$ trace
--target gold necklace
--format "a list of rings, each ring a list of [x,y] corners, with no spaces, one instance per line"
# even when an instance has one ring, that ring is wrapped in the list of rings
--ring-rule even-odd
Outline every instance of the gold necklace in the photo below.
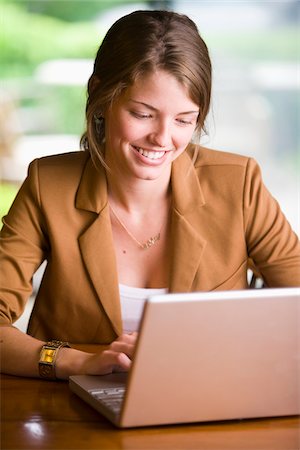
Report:
[[[149,249],[151,247],[157,243],[160,239],[161,235],[161,231],[162,227],[161,228],[159,232],[159,233],[154,236],[149,238],[146,242],[143,243],[137,240],[118,216],[112,207],[110,203],[109,205],[111,210],[117,220],[122,227],[133,241],[141,248],[145,250]]]

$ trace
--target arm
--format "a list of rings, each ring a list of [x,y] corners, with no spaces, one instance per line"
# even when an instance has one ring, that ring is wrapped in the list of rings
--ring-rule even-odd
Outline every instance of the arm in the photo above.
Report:
[[[8,216],[3,219],[4,226],[1,232],[0,239],[0,319],[2,326],[0,330],[1,340],[1,353],[2,363],[1,370],[6,373],[24,376],[38,376],[38,365],[39,355],[44,342],[21,332],[12,326],[16,319],[22,314],[25,304],[31,293],[32,287],[32,276],[43,260],[51,256],[51,245],[48,234],[48,223],[44,213],[44,205],[40,195],[39,173],[37,169],[37,164],[33,163],[30,168],[28,177],[21,189]],[[135,335],[129,337],[125,335],[113,342],[105,352],[89,354],[73,348],[63,348],[59,350],[56,362],[56,373],[59,378],[66,378],[71,374],[79,374],[83,373],[100,374],[118,370],[125,370],[129,368],[135,340]]]
[[[125,371],[129,370],[136,340],[136,333],[129,335],[122,335],[103,351],[98,353],[88,353],[72,348],[62,348],[59,350],[55,365],[56,376],[60,379],[67,379],[70,375],[83,374],[98,375],[105,374],[117,371]],[[39,377],[38,362],[41,349],[45,342],[40,341],[30,336],[11,326],[3,326],[0,328],[1,356],[1,372],[14,375],[30,377]]]
[[[277,202],[268,191],[262,182],[260,170],[256,162],[250,159],[248,165],[246,173],[244,191],[244,216],[245,232],[249,257],[252,259],[256,267],[263,278],[265,283],[269,287],[285,287],[300,286],[300,243],[298,238],[291,228],[280,208]]]

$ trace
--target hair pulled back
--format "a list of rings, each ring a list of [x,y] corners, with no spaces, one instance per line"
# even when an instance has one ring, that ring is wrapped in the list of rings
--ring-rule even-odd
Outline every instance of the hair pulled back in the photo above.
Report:
[[[102,114],[106,111],[117,97],[140,77],[158,70],[163,70],[174,76],[178,81],[184,85],[191,100],[199,106],[200,110],[198,118],[196,131],[200,134],[204,127],[205,119],[209,110],[211,93],[211,64],[207,46],[200,36],[195,23],[185,15],[169,11],[136,11],[121,18],[112,25],[103,40],[95,59],[93,72],[88,82],[88,95],[86,107],[86,116],[87,128],[81,139],[81,147],[89,152],[95,164],[100,161],[105,167],[104,154],[105,126]]]

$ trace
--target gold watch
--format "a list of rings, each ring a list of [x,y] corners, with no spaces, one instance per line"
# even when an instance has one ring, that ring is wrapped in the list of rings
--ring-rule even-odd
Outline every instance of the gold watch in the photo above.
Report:
[[[70,345],[66,342],[61,341],[57,340],[52,340],[43,345],[40,353],[39,366],[39,374],[41,378],[52,380],[56,379],[55,367],[55,363],[58,352],[60,348],[65,347],[70,347]]]

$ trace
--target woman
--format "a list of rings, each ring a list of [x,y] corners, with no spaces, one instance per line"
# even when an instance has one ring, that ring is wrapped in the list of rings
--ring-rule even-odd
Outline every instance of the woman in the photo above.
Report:
[[[87,130],[81,141],[85,151],[38,159],[31,164],[28,175],[4,223],[1,236],[1,306],[3,371],[11,374],[65,379],[72,374],[99,374],[129,369],[144,299],[150,294],[158,292],[241,289],[247,288],[247,269],[251,258],[267,286],[300,286],[300,244],[279,208],[262,183],[258,166],[253,160],[242,156],[209,150],[190,143],[196,134],[200,135],[209,108],[211,88],[211,66],[208,51],[193,22],[185,16],[165,11],[138,11],[122,18],[112,26],[99,49],[88,85]],[[30,294],[32,275],[43,261],[47,259],[47,267],[36,299],[27,335],[11,326],[21,313]],[[67,347],[66,342],[110,344],[106,352],[91,354]]]

